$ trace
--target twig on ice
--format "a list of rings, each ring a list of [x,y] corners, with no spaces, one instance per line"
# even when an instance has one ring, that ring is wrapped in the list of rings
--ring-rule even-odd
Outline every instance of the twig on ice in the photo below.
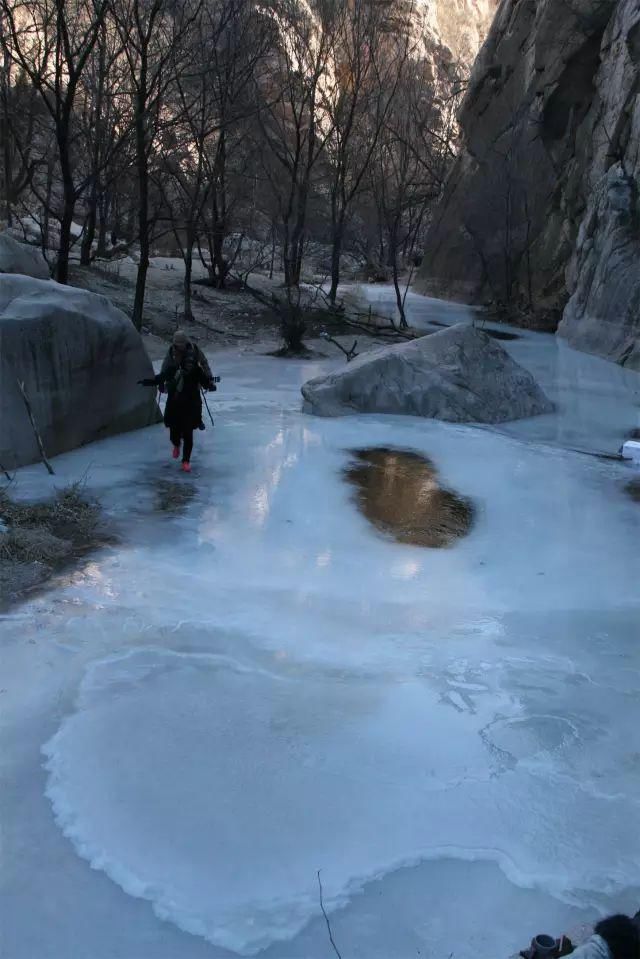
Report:
[[[342,959],[341,954],[333,938],[332,931],[329,919],[324,906],[323,897],[323,890],[320,873],[318,869],[317,875],[319,890],[320,905],[327,927],[330,942],[338,959]]]
[[[37,427],[29,400],[25,391],[24,383],[18,379],[16,381],[24,402],[29,419],[39,448],[42,460],[50,475],[55,475],[52,467],[47,458],[42,439]]]
[[[349,362],[360,354],[357,353],[357,338],[354,342],[351,348],[347,349],[338,341],[325,332],[324,331],[321,335],[323,339],[333,344],[342,351],[346,358],[347,362]]]

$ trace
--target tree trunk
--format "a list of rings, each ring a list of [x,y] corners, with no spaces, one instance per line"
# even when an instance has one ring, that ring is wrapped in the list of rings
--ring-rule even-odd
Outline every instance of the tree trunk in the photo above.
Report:
[[[139,202],[138,207],[138,226],[140,249],[140,257],[137,274],[132,319],[133,324],[139,331],[142,327],[146,280],[150,257],[149,184],[146,126],[147,99],[146,86],[146,62],[143,60],[139,89],[136,106],[135,124],[136,146],[136,160],[138,175]]]
[[[107,229],[109,205],[108,193],[104,192],[101,197],[98,205],[99,217],[98,233],[97,252],[97,257],[105,257],[107,253]]]
[[[336,305],[337,293],[340,280],[340,266],[343,241],[344,227],[344,221],[341,217],[334,225],[333,230],[331,266],[331,285],[329,295],[329,299],[332,305]]]
[[[102,135],[104,88],[106,73],[106,26],[103,21],[100,30],[98,86],[93,117],[94,129],[94,140],[92,157],[91,186],[89,198],[89,211],[85,221],[83,241],[81,247],[81,264],[85,266],[91,266],[91,254],[96,231],[100,172],[100,158]]]
[[[271,251],[270,264],[269,279],[272,280],[274,272],[274,267],[276,244],[276,228],[274,223],[272,223],[271,232]]]
[[[215,164],[215,181],[212,193],[213,225],[213,261],[217,289],[223,289],[225,285],[227,270],[224,254],[224,242],[226,237],[227,225],[226,165],[226,137],[224,129],[220,133],[217,148]]]
[[[404,301],[400,287],[398,264],[398,252],[397,231],[395,228],[389,238],[389,257],[391,262],[393,281],[396,296],[396,300],[399,316],[399,325],[400,329],[404,329],[408,328],[404,306]]]
[[[215,223],[212,241],[213,270],[215,278],[215,285],[217,289],[223,289],[225,284],[226,274],[226,265],[224,255],[224,229],[221,223]]]
[[[90,266],[93,242],[95,238],[97,219],[97,190],[92,186],[89,202],[89,211],[84,226],[84,233],[81,246],[81,254],[80,261],[82,266]]]
[[[61,112],[56,121],[56,138],[58,146],[60,167],[63,189],[63,211],[61,220],[59,249],[56,270],[56,278],[59,283],[67,285],[69,276],[69,267],[71,244],[71,230],[75,209],[76,197],[71,156],[70,134],[73,103],[73,91],[68,88],[66,101]]]
[[[209,230],[206,235],[209,259],[206,265],[209,281],[212,286],[215,286],[216,277],[214,261],[213,240],[212,234]],[[200,251],[200,257],[204,266],[204,260]]]
[[[53,175],[54,171],[53,164],[50,160],[47,165],[46,191],[45,198],[45,203],[43,213],[43,222],[41,228],[41,242],[43,254],[45,257],[49,248],[50,228],[50,216],[53,185]]]
[[[304,183],[299,192],[297,207],[296,220],[291,240],[291,269],[290,282],[286,285],[299,286],[301,276],[304,253],[306,219],[308,192],[308,183]]]
[[[2,84],[1,94],[2,98],[0,121],[0,136],[2,140],[3,154],[3,170],[5,197],[5,215],[8,227],[12,227],[12,189],[13,173],[12,150],[10,135],[9,113],[10,107],[9,99],[11,90],[10,69],[10,59],[8,53],[5,49],[2,66],[0,68],[0,77]],[[3,29],[2,17],[0,15],[0,29]]]
[[[294,284],[297,288],[300,284],[304,252],[304,247],[305,239],[303,231],[296,239],[294,266]]]
[[[283,224],[282,262],[284,274],[284,284],[288,290],[294,283],[293,277],[294,275],[292,245],[290,237],[289,223],[286,219]]]
[[[56,279],[60,284],[68,284],[71,241],[71,229],[74,215],[76,199],[72,173],[68,151],[68,145],[66,133],[62,133],[59,137],[60,160],[63,186],[63,210],[60,228],[60,237],[56,273]]]
[[[149,264],[150,245],[148,235],[140,236],[140,257],[137,274],[133,309],[132,316],[132,321],[137,330],[142,329],[144,303],[146,284],[146,280]]]
[[[56,279],[58,283],[66,285],[68,283],[71,240],[71,230],[75,206],[74,198],[67,198],[65,189],[65,195],[60,228],[60,237],[57,264],[56,267]]]
[[[186,321],[192,321],[193,315],[191,305],[191,289],[194,239],[191,230],[187,230],[185,249],[183,257],[185,269],[184,284],[184,317]]]
[[[298,287],[300,282],[304,250],[306,210],[306,189],[302,189],[298,199],[296,220],[289,245],[288,255],[289,261],[286,280],[287,287]]]
[[[8,102],[3,103],[3,115],[0,121],[0,133],[3,143],[3,166],[4,188],[5,193],[4,200],[5,216],[8,228],[12,226],[12,205],[11,198],[12,176],[12,158],[8,124],[5,113],[8,108]]]

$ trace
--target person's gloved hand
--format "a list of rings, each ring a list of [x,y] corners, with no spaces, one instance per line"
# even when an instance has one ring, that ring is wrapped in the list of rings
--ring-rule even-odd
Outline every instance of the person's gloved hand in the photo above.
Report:
[[[210,380],[207,386],[207,390],[211,392],[213,392],[217,391],[217,387],[214,381]]]

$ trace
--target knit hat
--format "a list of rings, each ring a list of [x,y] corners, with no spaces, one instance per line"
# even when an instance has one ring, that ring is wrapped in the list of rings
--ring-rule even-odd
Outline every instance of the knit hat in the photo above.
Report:
[[[189,339],[186,333],[182,329],[177,329],[173,336],[173,345],[179,347],[186,347],[189,343]]]

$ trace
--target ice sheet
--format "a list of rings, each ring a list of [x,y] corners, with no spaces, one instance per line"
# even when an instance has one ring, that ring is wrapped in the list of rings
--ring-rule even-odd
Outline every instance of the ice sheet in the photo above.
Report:
[[[466,957],[509,955],[535,932],[557,931],[594,912],[637,907],[640,773],[636,742],[640,707],[638,506],[623,491],[633,468],[484,431],[401,418],[354,417],[332,423],[299,413],[299,384],[319,367],[227,353],[214,360],[224,379],[215,400],[216,429],[198,437],[192,477],[177,474],[162,427],[105,441],[56,459],[53,481],[38,466],[20,472],[15,490],[26,497],[86,474],[122,534],[122,543],[92,558],[68,581],[0,620],[2,653],[0,950],[13,958],[186,959],[263,951],[268,959],[318,959],[329,950],[317,895],[316,870],[321,868],[327,903],[343,955],[403,959],[420,954]],[[431,551],[388,542],[356,511],[340,474],[352,447],[377,445],[410,447],[432,458],[445,485],[474,499],[480,512],[474,531],[452,549]],[[175,513],[157,509],[157,483],[191,483],[195,495]]]
[[[45,748],[51,775],[48,789],[59,823],[81,853],[130,893],[150,900],[159,916],[231,950],[250,955],[280,939],[292,939],[318,911],[317,870],[322,870],[326,906],[332,910],[348,901],[369,880],[423,859],[494,860],[513,884],[545,890],[569,902],[589,903],[603,894],[618,895],[636,882],[640,838],[628,835],[629,824],[638,822],[637,800],[618,781],[599,784],[598,778],[628,754],[574,702],[540,713],[525,709],[499,687],[492,696],[441,691],[419,676],[390,680],[358,670],[314,670],[284,661],[269,670],[226,657],[145,649],[97,664],[84,681],[77,710]],[[590,765],[585,770],[581,752],[590,747]],[[596,835],[584,825],[604,819]],[[614,868],[610,859],[611,849],[619,850]]]

